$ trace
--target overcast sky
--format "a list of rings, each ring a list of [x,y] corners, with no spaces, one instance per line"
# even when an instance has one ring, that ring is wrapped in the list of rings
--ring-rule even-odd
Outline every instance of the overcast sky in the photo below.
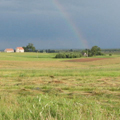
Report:
[[[33,43],[36,48],[39,49],[72,49],[76,48],[77,49],[90,48],[95,45],[96,45],[102,48],[120,48],[120,0],[0,0],[0,49],[10,48],[14,48],[22,46],[26,46],[29,43]]]

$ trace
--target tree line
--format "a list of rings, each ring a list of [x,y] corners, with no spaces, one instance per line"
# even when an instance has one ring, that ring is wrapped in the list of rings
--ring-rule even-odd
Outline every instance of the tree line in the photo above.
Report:
[[[93,46],[91,49],[79,50],[72,50],[74,49],[66,50],[53,50],[49,49],[43,50],[37,50],[33,44],[31,43],[30,42],[27,46],[23,46],[25,52],[39,52],[54,53],[59,53],[54,57],[57,58],[76,58],[84,56],[90,57],[100,55],[105,55],[101,52],[101,48],[97,46]]]
[[[54,57],[57,58],[79,58],[83,56],[89,57],[101,55],[105,55],[101,52],[101,48],[97,46],[93,46],[91,49],[87,49],[83,50],[80,52],[65,52],[59,53]]]

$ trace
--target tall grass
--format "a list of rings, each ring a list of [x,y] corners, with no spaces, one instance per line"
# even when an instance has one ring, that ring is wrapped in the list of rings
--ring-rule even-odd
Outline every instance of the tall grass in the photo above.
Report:
[[[10,119],[15,120],[13,119],[17,120],[21,119],[21,120],[33,119],[40,120],[38,119],[44,120],[48,119],[49,120],[80,120],[78,119],[85,120],[89,120],[94,119],[94,120],[98,119],[99,120],[108,119],[112,120],[113,119],[119,118],[120,111],[118,108],[118,111],[114,111],[114,107],[113,109],[106,108],[104,109],[102,105],[98,102],[94,100],[92,101],[85,97],[81,97],[81,99],[80,100],[76,99],[68,99],[60,97],[52,96],[52,97],[47,95],[29,96],[24,97],[22,96],[12,96],[11,98],[11,94],[7,93],[5,97],[5,95],[1,95],[0,98],[0,107],[1,105],[0,112],[0,117],[1,119],[10,120]]]
[[[17,53],[11,53],[9,54],[5,53],[1,53],[0,62],[1,62],[0,67],[0,120],[119,120],[120,118],[120,108],[119,110],[120,102],[119,100],[120,96],[120,57],[112,55],[112,59],[108,59],[100,61],[86,62],[87,63],[81,62],[82,63],[67,62],[61,58],[61,60],[53,58],[55,54],[39,53],[37,58],[37,53],[25,53],[21,54]]]

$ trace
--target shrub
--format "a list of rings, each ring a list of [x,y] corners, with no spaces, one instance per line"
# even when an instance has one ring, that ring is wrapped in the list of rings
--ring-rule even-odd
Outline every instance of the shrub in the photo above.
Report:
[[[78,58],[82,57],[82,54],[77,52],[73,52],[69,53],[59,53],[54,57],[57,58]]]
[[[112,54],[109,54],[109,56],[112,56]]]

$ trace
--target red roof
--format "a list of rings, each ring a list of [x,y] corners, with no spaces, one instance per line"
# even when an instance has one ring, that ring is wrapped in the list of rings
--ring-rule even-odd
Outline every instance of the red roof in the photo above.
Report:
[[[16,49],[23,50],[25,50],[21,47],[17,47]]]
[[[7,49],[4,50],[6,51],[15,51],[11,48],[7,48]]]

